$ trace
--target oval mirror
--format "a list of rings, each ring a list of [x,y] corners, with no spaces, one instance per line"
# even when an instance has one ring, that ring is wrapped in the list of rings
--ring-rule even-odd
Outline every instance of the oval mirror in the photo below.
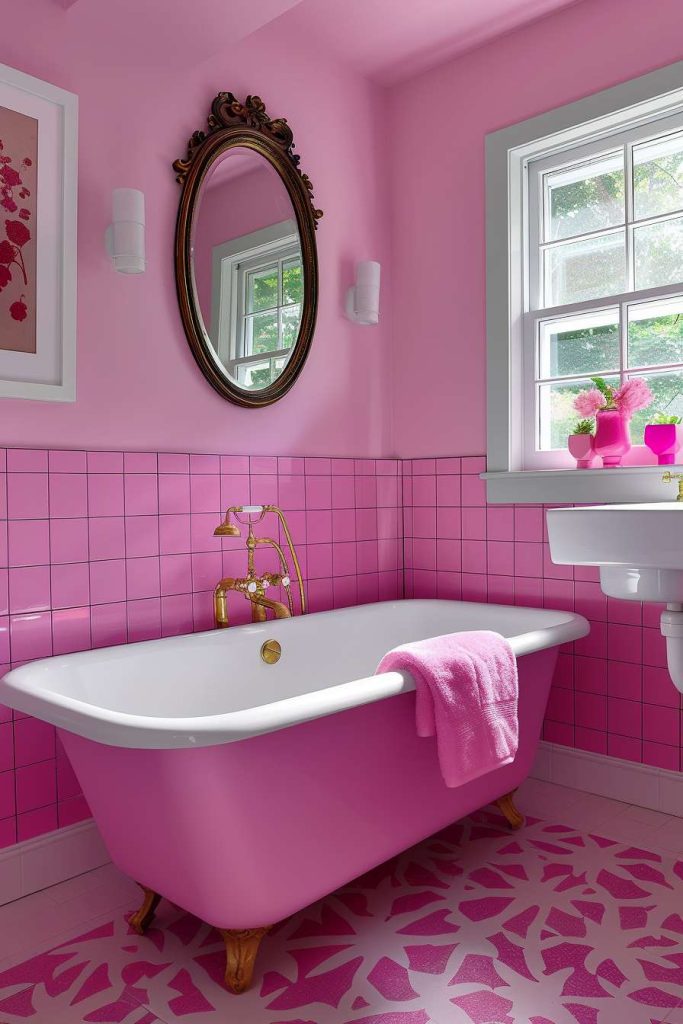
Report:
[[[312,339],[317,305],[317,261],[314,229],[322,213],[314,207],[310,180],[299,169],[299,158],[293,152],[292,132],[284,119],[270,120],[259,97],[250,97],[241,105],[231,93],[221,93],[213,103],[207,132],[195,133],[190,140],[187,158],[173,163],[182,189],[176,233],[176,279],[182,319],[192,351],[207,380],[223,396],[243,406],[263,406],[277,400],[292,386],[302,367]]]

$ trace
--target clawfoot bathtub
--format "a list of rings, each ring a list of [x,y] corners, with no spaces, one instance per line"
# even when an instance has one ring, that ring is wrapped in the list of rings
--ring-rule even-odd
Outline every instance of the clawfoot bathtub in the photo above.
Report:
[[[248,986],[259,942],[268,927],[455,820],[491,802],[497,802],[513,826],[522,822],[509,796],[529,773],[539,737],[558,647],[587,633],[586,620],[570,613],[447,601],[405,600],[47,659],[15,669],[0,682],[0,701],[56,725],[114,863],[143,886],[145,902],[130,921],[140,932],[149,924],[160,894],[221,930],[227,949],[226,982],[237,992]],[[460,630],[493,629],[508,637],[518,658],[520,741],[515,761],[461,787],[449,790],[441,779],[434,740],[416,737],[413,684],[409,675],[396,672],[372,675],[383,654],[401,643]],[[283,654],[277,664],[267,664],[259,654],[268,639],[280,642]]]

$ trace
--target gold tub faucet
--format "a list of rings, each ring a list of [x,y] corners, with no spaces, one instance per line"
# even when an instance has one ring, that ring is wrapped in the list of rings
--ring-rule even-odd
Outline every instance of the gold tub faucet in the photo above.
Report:
[[[667,470],[662,477],[662,482],[672,482],[677,479],[678,483],[678,493],[676,499],[677,502],[683,502],[683,473],[673,473]]]
[[[273,611],[275,618],[285,618],[294,615],[294,605],[291,588],[291,576],[282,546],[275,540],[269,537],[255,537],[253,527],[262,521],[267,513],[273,513],[278,517],[295,571],[301,614],[305,613],[305,598],[302,574],[289,529],[282,511],[277,506],[268,505],[234,506],[227,510],[223,521],[214,531],[215,536],[241,537],[240,524],[248,528],[246,543],[247,553],[247,574],[243,577],[222,579],[215,588],[214,599],[215,620],[217,628],[226,628],[229,624],[227,594],[231,591],[242,594],[251,604],[252,622],[265,622],[268,610]],[[277,552],[281,572],[257,574],[255,568],[255,551],[258,546],[269,546]],[[283,586],[287,596],[287,604],[267,597],[266,592],[269,588]]]

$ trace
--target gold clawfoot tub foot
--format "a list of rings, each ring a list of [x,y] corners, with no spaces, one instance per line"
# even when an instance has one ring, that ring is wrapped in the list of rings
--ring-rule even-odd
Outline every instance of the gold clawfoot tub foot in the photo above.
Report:
[[[143,935],[153,920],[156,909],[161,899],[160,895],[144,886],[141,886],[144,896],[143,901],[139,909],[131,915],[128,922],[131,928],[140,935]]]
[[[268,927],[239,930],[220,930],[226,949],[226,964],[225,981],[228,988],[236,994],[240,994],[250,987],[252,979],[255,961],[262,938],[269,931]]]
[[[525,819],[515,805],[514,800],[514,790],[503,796],[494,802],[505,817],[512,829],[519,829],[524,825]]]

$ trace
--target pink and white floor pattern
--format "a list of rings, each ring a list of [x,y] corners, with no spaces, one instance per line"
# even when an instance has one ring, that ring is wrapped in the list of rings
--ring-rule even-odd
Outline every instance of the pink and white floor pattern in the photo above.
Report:
[[[532,818],[520,833],[511,834],[496,813],[483,812],[429,839],[277,927],[263,942],[252,990],[236,998],[222,986],[223,953],[215,931],[163,902],[155,925],[143,939],[130,932],[123,916],[0,973],[0,1023],[64,1024],[79,1022],[254,1024],[683,1024],[683,860]]]

